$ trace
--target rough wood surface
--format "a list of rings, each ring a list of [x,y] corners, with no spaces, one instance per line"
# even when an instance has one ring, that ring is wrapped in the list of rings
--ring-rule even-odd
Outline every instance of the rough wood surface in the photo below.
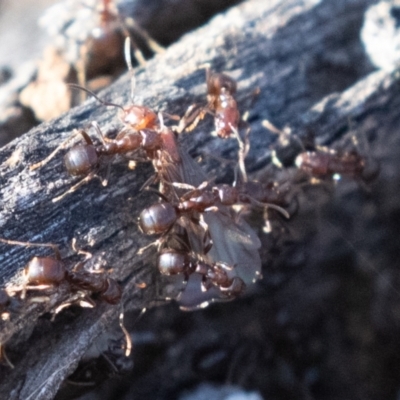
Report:
[[[307,395],[316,383],[326,398],[390,398],[397,385],[385,383],[384,373],[399,351],[394,339],[399,325],[394,314],[399,295],[396,286],[396,225],[399,182],[398,154],[398,87],[396,75],[378,72],[367,76],[371,68],[362,51],[358,36],[364,11],[374,1],[358,0],[323,1],[293,0],[264,2],[253,0],[244,3],[215,18],[203,28],[188,35],[136,72],[136,93],[147,106],[181,115],[192,101],[204,101],[204,72],[199,66],[208,61],[214,70],[227,72],[238,79],[240,106],[245,108],[247,95],[257,86],[262,92],[251,110],[252,150],[248,162],[250,171],[257,171],[269,161],[271,144],[277,139],[260,125],[265,118],[280,127],[287,125],[300,136],[312,131],[319,143],[340,145],[353,135],[370,144],[362,148],[381,163],[381,175],[368,192],[352,181],[339,185],[329,206],[318,204],[326,197],[319,191],[313,203],[307,194],[300,198],[301,213],[286,224],[292,244],[283,247],[280,239],[273,243],[267,235],[260,235],[263,242],[264,280],[250,299],[220,306],[184,317],[171,313],[177,325],[184,318],[192,324],[187,330],[204,337],[198,343],[214,344],[212,334],[228,337],[229,352],[242,349],[240,342],[248,343],[232,368],[238,375],[237,382],[279,398],[280,390]],[[85,127],[94,119],[106,131],[120,126],[115,112],[90,101],[55,121],[42,125],[2,149],[0,155],[1,202],[0,221],[2,236],[15,239],[58,243],[66,256],[70,256],[69,243],[77,236],[79,245],[98,256],[103,253],[116,278],[125,284],[124,305],[127,311],[152,305],[165,295],[165,288],[156,275],[152,260],[138,258],[136,251],[148,241],[137,230],[136,219],[139,212],[151,199],[139,193],[139,188],[151,173],[150,166],[140,165],[132,173],[122,160],[113,164],[109,184],[105,189],[95,180],[55,205],[50,200],[70,187],[72,180],[65,174],[60,156],[38,171],[29,172],[29,165],[43,158],[77,128]],[[16,366],[14,370],[1,369],[0,397],[12,399],[52,399],[63,379],[71,373],[92,341],[108,326],[115,328],[119,308],[101,305],[74,318],[60,315],[53,324],[39,317],[67,295],[61,291],[53,294],[51,302],[26,308],[1,325],[0,342],[8,344]],[[188,366],[194,348],[192,336],[176,334],[167,344],[177,351],[163,363],[157,362],[135,384],[131,393],[145,393],[145,398],[162,398],[195,380]],[[213,153],[226,157],[234,155],[235,144],[209,137],[210,124],[205,124],[194,134],[183,138],[182,142],[194,156]],[[5,284],[21,269],[36,250],[2,246],[0,278]],[[100,96],[122,105],[129,102],[129,78],[125,76]],[[153,331],[160,327],[155,321],[165,321],[169,314],[165,311],[148,318]],[[205,156],[208,173],[221,176],[220,165]],[[259,350],[255,343],[262,349],[263,359],[254,362],[248,354]],[[162,375],[166,382],[159,386],[157,396],[152,393],[157,377]],[[272,374],[267,383],[256,382],[260,374]],[[146,289],[136,289],[136,282],[146,282]],[[384,347],[384,338],[392,340],[390,347]],[[345,340],[353,340],[357,345],[344,345]],[[174,378],[167,374],[173,369],[178,371]],[[372,364],[376,356],[382,368]],[[211,317],[213,312],[220,317],[218,322]],[[294,350],[304,344],[301,354]],[[375,380],[367,381],[370,373]],[[223,177],[230,179],[229,171]]]

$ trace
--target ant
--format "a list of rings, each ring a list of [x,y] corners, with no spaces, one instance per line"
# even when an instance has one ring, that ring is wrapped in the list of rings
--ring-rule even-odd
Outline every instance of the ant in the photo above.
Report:
[[[179,206],[179,210],[195,210],[199,212],[212,211],[216,205],[221,204],[226,206],[230,206],[242,204],[249,204],[253,206],[269,207],[278,211],[287,218],[291,218],[289,214],[283,207],[287,207],[289,203],[287,199],[287,190],[280,190],[279,186],[272,182],[268,183],[267,185],[257,181],[249,181],[240,183],[236,186],[225,184],[220,184],[207,188],[209,184],[206,181],[196,188],[185,184],[177,184],[190,190],[182,196]]]
[[[40,21],[41,25],[53,36],[56,30],[58,44],[66,61],[73,65],[77,72],[79,84],[84,85],[88,79],[107,73],[116,76],[123,67],[123,58],[121,52],[124,37],[129,37],[131,32],[137,34],[154,53],[160,53],[165,50],[153,39],[131,18],[125,18],[119,14],[117,6],[113,0],[85,0],[85,2],[75,1],[62,6],[56,5],[50,8]],[[144,65],[146,61],[141,51],[133,42],[135,50],[135,56],[140,65]],[[57,26],[54,22],[55,18],[58,22]],[[65,19],[60,21],[60,16]]]
[[[192,257],[186,252],[179,251],[174,249],[166,248],[159,253],[157,260],[157,266],[160,272],[164,275],[169,275],[184,274],[186,281],[192,273],[196,273],[202,276],[202,290],[207,291],[213,286],[217,287],[226,298],[231,298],[236,297],[244,292],[246,285],[240,277],[236,276],[231,277],[228,271],[232,271],[233,268],[222,262],[215,262],[211,264]]]
[[[209,238],[209,231],[204,221],[198,220],[193,212],[202,213],[209,211],[218,211],[218,205],[223,205],[228,206],[245,203],[265,207],[270,207],[282,213],[286,218],[290,218],[289,213],[279,205],[265,202],[270,201],[288,206],[281,194],[273,187],[263,187],[261,183],[257,182],[247,182],[239,188],[224,184],[215,186],[210,189],[207,189],[208,182],[205,182],[197,188],[193,188],[191,185],[174,183],[172,185],[181,188],[191,188],[191,190],[181,197],[177,205],[171,204],[161,193],[157,193],[165,200],[144,209],[140,214],[139,219],[139,226],[142,232],[148,235],[157,234],[167,235],[179,218],[186,215],[195,223],[202,225],[205,229],[206,234],[203,240],[205,243],[207,238]],[[208,253],[209,247],[205,247],[204,253]],[[210,240],[208,246],[212,245],[212,240]]]
[[[206,113],[210,113],[214,115],[214,123],[216,135],[222,138],[228,138],[237,133],[240,120],[240,115],[235,97],[237,89],[237,84],[235,80],[226,74],[222,73],[211,72],[210,68],[207,65],[206,70],[207,98],[207,105],[199,107],[195,105],[190,106],[180,123],[179,128],[180,131],[186,130],[191,132],[204,117]]]
[[[280,130],[267,120],[263,120],[263,126],[279,136],[282,143],[290,143],[291,139],[299,145],[302,150],[295,158],[294,163],[299,170],[304,172],[314,178],[319,179],[330,179],[339,180],[342,176],[346,176],[352,179],[359,179],[366,183],[373,181],[379,173],[379,165],[368,158],[360,154],[356,149],[348,150],[337,150],[326,147],[316,146],[314,136],[311,131],[309,136],[305,138],[306,142],[311,141],[311,146],[312,150],[306,150],[304,141],[297,136],[290,135],[290,129]],[[283,165],[277,157],[275,151],[273,151],[273,161],[280,169]],[[352,140],[354,145],[358,145],[357,140],[353,135]]]
[[[34,289],[35,290],[45,289],[66,282],[70,285],[72,290],[83,290],[99,296],[99,298],[110,304],[116,304],[120,301],[122,294],[122,289],[114,279],[107,276],[103,273],[90,272],[86,270],[82,270],[89,257],[85,260],[76,264],[71,271],[66,268],[65,263],[62,259],[57,245],[49,243],[40,243],[24,242],[0,238],[0,242],[13,245],[17,245],[29,247],[48,247],[53,249],[55,257],[33,257],[24,268],[24,282],[22,287],[9,287],[10,292],[22,291],[20,299],[24,299],[26,295],[26,290]]]
[[[314,151],[306,151],[301,153],[296,157],[295,164],[299,169],[317,178],[327,178],[340,179],[340,176],[346,176],[355,179],[360,179],[366,183],[373,181],[377,176],[379,172],[379,167],[370,163],[366,158],[362,156],[355,150],[344,152],[332,150],[325,150],[319,149]]]

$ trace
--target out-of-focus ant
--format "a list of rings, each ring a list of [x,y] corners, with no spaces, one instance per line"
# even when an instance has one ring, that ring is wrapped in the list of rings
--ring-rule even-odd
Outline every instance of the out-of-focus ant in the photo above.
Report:
[[[379,173],[379,165],[368,157],[363,156],[355,147],[351,150],[334,149],[327,147],[316,146],[314,136],[304,138],[304,140],[312,143],[308,147],[313,148],[310,150],[306,150],[305,142],[296,135],[291,135],[289,130],[280,130],[268,121],[264,120],[262,125],[274,133],[279,135],[281,142],[285,143],[296,142],[302,150],[295,158],[294,163],[299,170],[316,179],[331,179],[338,180],[343,176],[368,183],[374,180]],[[276,157],[276,153],[273,151],[273,159],[275,164],[282,168],[280,160]],[[357,140],[353,135],[352,140],[354,142],[351,146],[358,145]]]
[[[233,273],[234,267],[229,266],[225,263],[221,262],[215,262],[211,264],[191,256],[186,252],[175,250],[176,249],[165,248],[159,253],[157,261],[157,266],[160,272],[165,275],[173,275],[180,274],[184,275],[187,280],[191,274],[195,273],[201,275],[202,279],[202,290],[207,291],[213,286],[217,287],[226,298],[233,298],[238,296],[244,292],[246,286],[242,279]]]
[[[303,171],[318,179],[331,178],[338,179],[342,176],[346,176],[353,179],[359,179],[366,183],[373,181],[379,173],[379,168],[377,164],[373,163],[365,157],[360,154],[355,150],[351,151],[319,150],[307,151],[299,154],[296,158],[295,163],[298,168]]]
[[[212,72],[208,68],[206,72],[208,108],[214,113],[214,119],[215,131],[218,136],[222,138],[226,138],[230,137],[237,132],[240,119],[240,115],[235,98],[237,88],[237,84],[232,78],[225,74]]]
[[[68,270],[60,255],[58,246],[50,243],[42,243],[22,242],[0,238],[0,241],[7,244],[24,246],[29,247],[48,247],[54,250],[55,257],[33,257],[24,268],[23,282],[22,286],[12,286],[7,288],[7,292],[14,293],[21,292],[21,299],[25,298],[27,290],[38,290],[45,289],[56,286],[66,281],[71,287],[71,291],[83,291],[98,295],[99,298],[110,304],[116,304],[120,301],[122,294],[122,290],[118,283],[112,278],[108,277],[105,273],[90,272],[84,269],[87,259],[75,265],[72,270]]]
[[[121,50],[123,46],[124,37],[129,37],[131,32],[138,35],[153,52],[161,52],[165,50],[159,45],[131,18],[127,18],[119,14],[117,6],[113,0],[90,0],[80,1],[69,0],[51,7],[41,19],[40,23],[52,36],[57,38],[55,44],[63,54],[67,62],[74,66],[78,75],[78,82],[84,86],[87,80],[103,74],[117,75],[123,68],[123,59]],[[142,66],[145,62],[144,56],[134,42],[135,57]]]

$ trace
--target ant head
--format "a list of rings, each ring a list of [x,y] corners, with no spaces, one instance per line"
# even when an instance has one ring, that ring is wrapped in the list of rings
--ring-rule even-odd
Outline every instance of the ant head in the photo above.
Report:
[[[157,126],[157,114],[147,107],[138,105],[132,105],[123,108],[121,113],[120,118],[123,124],[137,131],[145,129],[155,129]]]
[[[235,81],[229,76],[222,73],[212,73],[208,76],[207,83],[208,91],[209,95],[214,96],[218,96],[223,89],[232,95],[236,94],[237,85]]]
[[[61,260],[56,259],[51,257],[33,257],[29,262],[25,268],[25,275],[28,283],[31,284],[45,285],[50,284],[57,284],[63,281],[65,277],[66,271],[64,265]]]

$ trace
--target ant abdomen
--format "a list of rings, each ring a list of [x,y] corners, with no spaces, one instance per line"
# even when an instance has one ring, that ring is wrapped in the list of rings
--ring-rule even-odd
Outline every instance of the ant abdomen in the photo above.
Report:
[[[180,252],[172,249],[165,249],[158,255],[157,266],[161,274],[166,275],[186,274],[190,271],[191,267],[191,262],[190,258],[187,253]]]
[[[144,209],[141,213],[139,217],[139,225],[143,233],[148,235],[164,233],[169,230],[176,221],[178,217],[178,213],[174,206],[169,203],[165,202],[161,202],[153,205],[148,208]]]
[[[67,170],[69,174],[75,176],[86,175],[90,173],[99,163],[99,158],[95,146],[86,144],[82,144],[73,146],[64,156],[64,163]]]
[[[61,283],[64,279],[66,274],[66,270],[64,265],[61,261],[54,258],[48,257],[33,257],[29,262],[25,268],[25,275],[27,279],[27,284],[42,285],[52,285]]]

